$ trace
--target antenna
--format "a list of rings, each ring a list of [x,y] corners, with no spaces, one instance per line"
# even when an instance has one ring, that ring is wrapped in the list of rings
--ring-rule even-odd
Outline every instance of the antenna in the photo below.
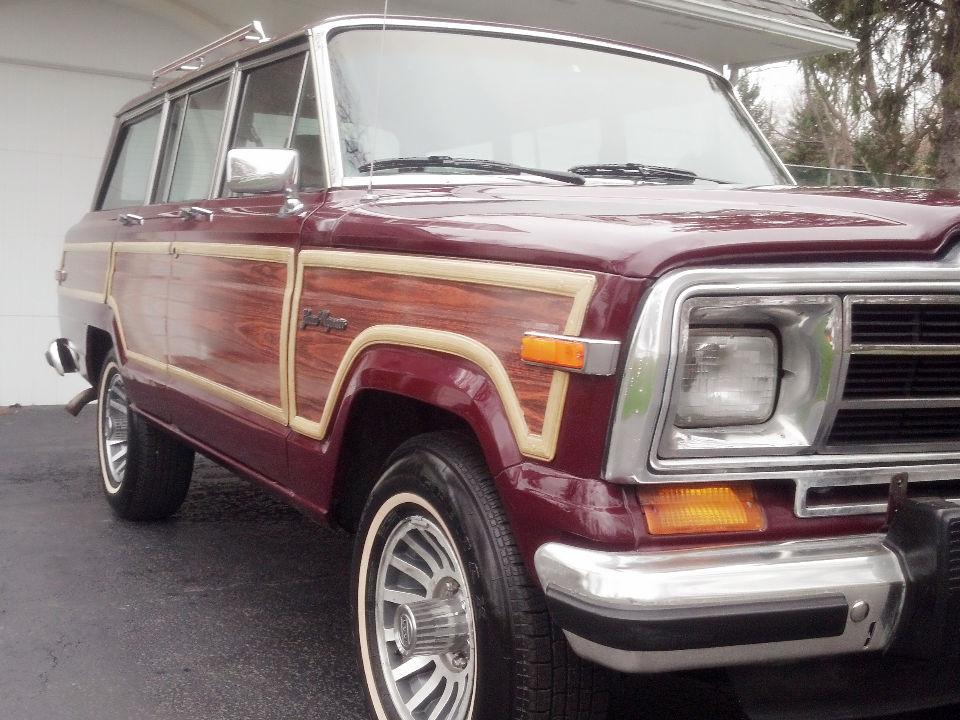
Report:
[[[379,119],[379,111],[384,53],[387,20],[388,14],[389,0],[384,0],[383,21],[381,32],[377,77],[375,88],[373,123],[372,129],[375,129]],[[371,156],[367,192],[361,200],[368,201],[373,201],[379,198],[373,192],[374,168],[375,170],[377,135],[374,135],[371,144]]]
[[[267,42],[271,39],[265,34],[261,21],[256,20],[168,64],[153,71],[153,86],[156,87],[160,78],[174,72],[186,72],[200,69],[209,58],[209,54],[223,49],[232,43],[237,42],[254,41],[259,44]]]

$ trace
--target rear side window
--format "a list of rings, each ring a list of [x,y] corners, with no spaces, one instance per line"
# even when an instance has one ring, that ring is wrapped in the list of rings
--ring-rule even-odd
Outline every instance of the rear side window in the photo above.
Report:
[[[107,210],[137,206],[144,203],[150,177],[149,177],[160,124],[160,111],[157,110],[123,126],[119,134],[114,157],[98,206],[99,210]]]
[[[160,191],[157,198],[158,202],[176,202],[206,198],[209,193],[217,158],[228,91],[227,82],[225,81],[192,93],[183,101],[178,100],[171,104],[172,113],[168,135],[168,146],[164,152],[164,163],[161,174]]]

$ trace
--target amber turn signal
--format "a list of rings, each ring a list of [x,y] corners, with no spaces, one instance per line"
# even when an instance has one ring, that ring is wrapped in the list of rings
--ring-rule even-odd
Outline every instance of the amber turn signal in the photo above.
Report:
[[[580,370],[584,368],[586,356],[586,348],[584,343],[569,339],[540,336],[528,335],[523,337],[521,347],[521,359],[528,362],[563,368]]]
[[[762,506],[757,502],[752,486],[746,484],[729,485],[671,485],[655,487],[641,492],[641,499],[649,532],[653,535],[697,534],[712,533],[758,531],[765,527],[765,517]]]

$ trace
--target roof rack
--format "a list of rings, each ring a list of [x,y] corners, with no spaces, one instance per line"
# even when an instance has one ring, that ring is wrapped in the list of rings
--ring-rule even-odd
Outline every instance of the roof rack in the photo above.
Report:
[[[245,42],[254,41],[258,43],[263,43],[272,39],[265,35],[261,21],[256,20],[172,62],[153,71],[153,86],[156,87],[161,77],[171,73],[192,71],[202,68],[210,54],[222,49],[235,42]]]

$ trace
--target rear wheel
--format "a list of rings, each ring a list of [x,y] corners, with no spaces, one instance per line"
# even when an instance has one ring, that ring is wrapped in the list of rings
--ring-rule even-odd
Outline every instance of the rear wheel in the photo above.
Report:
[[[354,613],[361,664],[370,707],[377,720],[596,720],[607,717],[609,673],[576,659],[547,614],[541,593],[528,577],[482,455],[467,438],[435,432],[409,441],[395,453],[370,497],[361,520],[354,557]]]
[[[98,387],[97,432],[99,461],[104,491],[107,501],[118,516],[130,520],[159,520],[172,515],[181,505],[189,488],[193,468],[194,452],[175,438],[153,426],[131,409],[125,383],[115,356],[111,354],[105,362]]]

